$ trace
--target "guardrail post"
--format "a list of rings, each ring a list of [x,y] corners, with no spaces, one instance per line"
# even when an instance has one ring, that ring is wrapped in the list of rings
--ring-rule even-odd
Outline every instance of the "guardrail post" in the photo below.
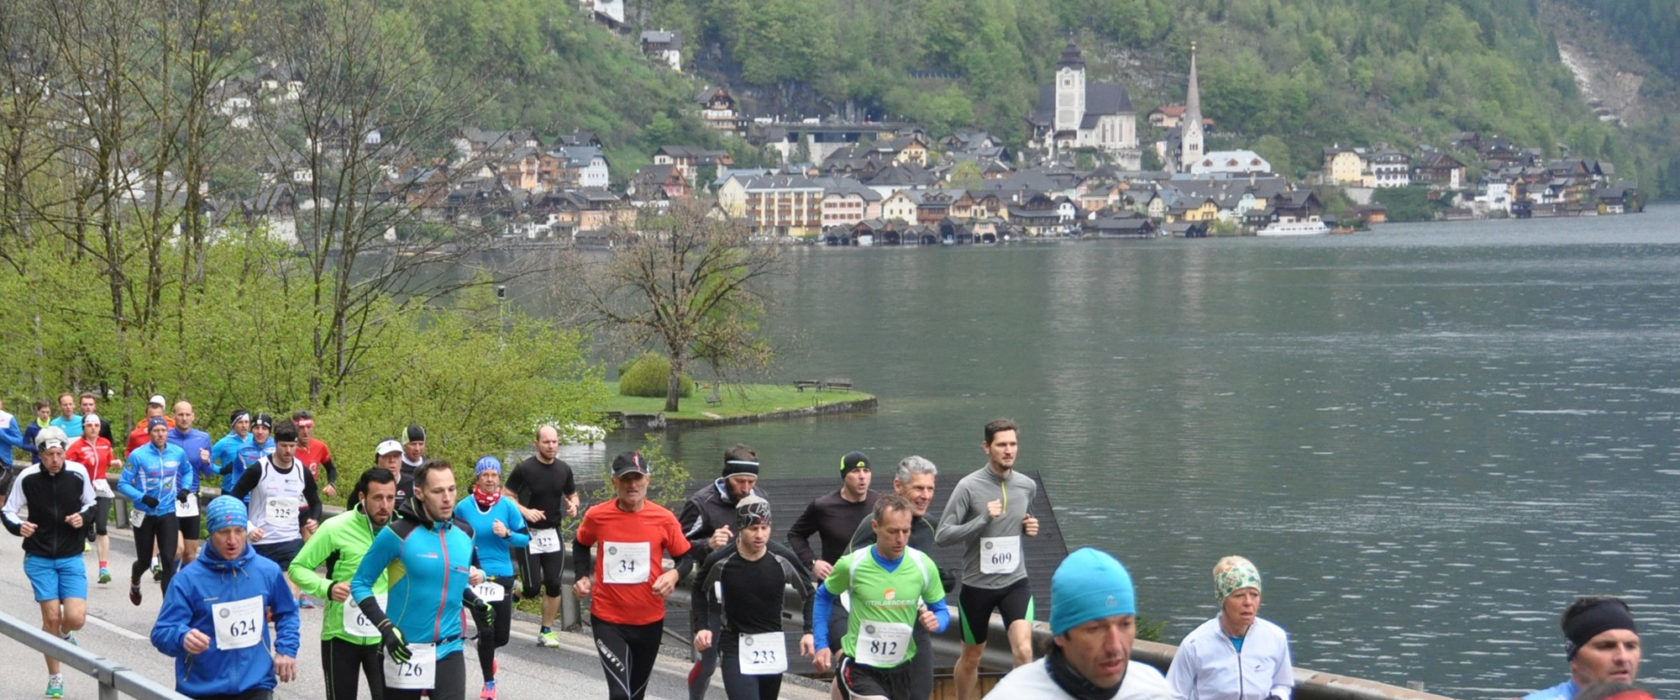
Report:
[[[115,683],[116,672],[122,667],[113,667],[100,670],[96,676],[99,684],[98,694],[99,700],[118,700],[119,696]]]
[[[575,582],[575,576],[570,573],[572,568],[572,553],[570,547],[562,547],[562,572],[561,619],[560,625],[562,629],[571,630],[579,629],[581,622],[581,606],[576,596],[570,594],[569,589],[571,582]]]

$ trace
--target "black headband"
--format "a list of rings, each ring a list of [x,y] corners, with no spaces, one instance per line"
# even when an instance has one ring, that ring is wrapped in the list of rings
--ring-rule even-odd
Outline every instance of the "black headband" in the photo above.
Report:
[[[1563,633],[1569,641],[1566,648],[1567,658],[1572,660],[1581,648],[1601,633],[1611,630],[1625,629],[1637,633],[1637,628],[1629,610],[1625,603],[1616,599],[1605,599],[1597,602],[1562,623]]]

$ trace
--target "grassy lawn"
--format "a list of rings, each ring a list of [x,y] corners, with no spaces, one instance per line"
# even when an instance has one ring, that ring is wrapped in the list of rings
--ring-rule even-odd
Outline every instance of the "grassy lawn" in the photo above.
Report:
[[[720,392],[722,403],[709,406],[704,398],[712,391],[709,384],[697,385],[693,395],[680,401],[680,411],[666,414],[668,418],[685,419],[702,419],[762,414],[872,398],[869,394],[853,391],[808,389],[800,391],[790,384],[725,384]],[[608,401],[604,411],[626,413],[662,413],[665,399],[614,395]]]

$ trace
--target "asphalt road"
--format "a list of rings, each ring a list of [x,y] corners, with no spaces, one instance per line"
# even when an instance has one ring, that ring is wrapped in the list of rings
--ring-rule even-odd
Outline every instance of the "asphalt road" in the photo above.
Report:
[[[163,596],[148,574],[143,582],[144,602],[138,607],[127,601],[126,573],[135,556],[130,532],[113,530],[111,568],[116,579],[104,586],[97,583],[97,562],[94,553],[84,554],[90,576],[87,623],[77,637],[80,645],[173,688],[174,660],[154,650],[148,636]],[[510,700],[530,698],[605,698],[608,693],[589,633],[560,633],[560,649],[547,649],[536,645],[537,621],[521,614],[513,622],[511,642],[497,652],[499,698]],[[0,673],[0,698],[42,698],[47,680],[44,661],[39,654],[8,637],[0,636],[0,666],[10,670]],[[25,621],[39,620],[39,611],[23,571],[20,539],[0,532],[0,609]],[[299,678],[276,688],[275,698],[320,698],[325,694],[318,646],[323,609],[303,610]],[[650,682],[648,698],[686,698],[687,650],[684,646],[671,655],[663,655]],[[97,684],[93,679],[66,668],[66,698],[97,698]],[[828,698],[828,691],[800,685],[801,679],[790,677],[784,683],[781,697],[799,700]],[[467,697],[476,698],[482,681],[475,648],[467,647]],[[719,677],[715,677],[708,698],[725,698]]]

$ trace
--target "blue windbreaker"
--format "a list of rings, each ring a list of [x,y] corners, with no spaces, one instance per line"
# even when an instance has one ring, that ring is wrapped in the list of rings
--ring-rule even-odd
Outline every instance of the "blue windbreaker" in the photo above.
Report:
[[[256,445],[254,434],[248,434],[239,444],[235,452],[235,456],[231,470],[222,480],[223,487],[230,489],[232,485],[237,484],[245,471],[250,468],[257,466],[263,458],[274,452],[275,444],[271,435],[262,445]]]
[[[117,489],[133,503],[134,508],[150,516],[160,516],[175,513],[177,491],[184,487],[184,477],[191,471],[181,447],[166,443],[166,448],[160,451],[153,443],[148,442],[128,455]],[[146,507],[142,501],[147,494],[157,499],[156,507]]]
[[[191,469],[184,470],[181,481],[183,488],[196,493],[198,489],[200,476],[210,476],[216,473],[210,462],[201,458],[201,450],[207,451],[212,447],[209,433],[192,428],[183,432],[177,427],[169,430],[167,434],[167,443],[180,447]]]
[[[414,498],[399,508],[395,519],[377,535],[351,580],[351,599],[360,603],[374,595],[373,585],[383,572],[388,575],[388,599],[385,613],[402,631],[408,643],[437,643],[437,659],[462,650],[461,608],[463,596],[469,586],[473,539],[472,528],[459,520],[438,523],[418,513],[420,499]]]
[[[501,499],[487,511],[482,510],[470,494],[458,504],[454,511],[455,517],[467,523],[474,532],[474,544],[478,558],[478,565],[488,577],[511,577],[515,574],[510,553],[510,547],[526,547],[530,540],[526,523],[514,503],[505,498]],[[510,530],[510,536],[504,539],[495,534],[493,524],[498,519]]]
[[[13,447],[22,447],[23,441],[20,424],[13,415],[0,409],[0,466],[10,468],[13,464]]]
[[[259,688],[274,689],[276,682],[271,653],[297,657],[300,641],[300,623],[297,605],[277,564],[256,554],[249,544],[235,560],[225,560],[208,541],[197,559],[177,572],[167,592],[150,636],[154,648],[176,659],[176,691],[188,696],[233,695]],[[269,627],[258,618],[262,636],[261,643],[240,649],[220,650],[211,606],[260,596],[273,614],[275,635],[271,640]],[[198,654],[188,654],[182,642],[189,629],[197,629],[212,638],[211,648]]]

